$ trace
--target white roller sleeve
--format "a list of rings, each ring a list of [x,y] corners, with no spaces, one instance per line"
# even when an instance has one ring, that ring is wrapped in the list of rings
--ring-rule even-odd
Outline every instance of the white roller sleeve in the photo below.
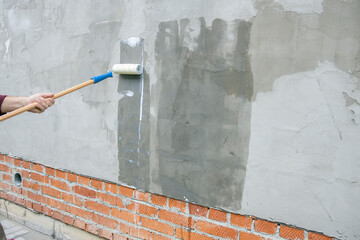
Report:
[[[139,64],[114,64],[112,68],[112,72],[118,74],[123,74],[138,75],[142,74],[143,69],[141,65]]]

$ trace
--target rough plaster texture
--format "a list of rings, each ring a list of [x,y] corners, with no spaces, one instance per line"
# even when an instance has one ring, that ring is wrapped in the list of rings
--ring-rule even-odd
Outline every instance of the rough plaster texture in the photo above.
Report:
[[[68,1],[40,1],[0,1],[1,23],[0,27],[0,71],[1,83],[0,92],[13,95],[25,95],[39,91],[59,91],[102,73],[119,60],[126,61],[126,53],[120,50],[120,41],[136,35],[144,40],[144,58],[145,74],[130,87],[126,79],[116,78],[82,90],[60,99],[53,108],[43,115],[25,114],[0,124],[0,152],[9,153],[48,165],[127,184],[157,193],[299,226],[344,239],[356,239],[360,238],[359,193],[360,152],[356,145],[360,140],[360,81],[360,0],[315,0],[309,1],[270,0],[216,1],[147,1]],[[139,140],[132,145],[131,139]]]

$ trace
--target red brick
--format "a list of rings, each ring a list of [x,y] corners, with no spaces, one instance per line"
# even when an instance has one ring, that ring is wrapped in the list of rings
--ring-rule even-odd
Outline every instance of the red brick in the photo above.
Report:
[[[21,197],[16,197],[15,195],[14,200],[14,202],[18,204],[19,205],[24,205],[24,201],[26,201]]]
[[[305,239],[304,234],[304,230],[302,230],[286,226],[282,225],[280,227],[280,237],[293,240],[303,240]]]
[[[93,190],[91,190],[87,188],[79,186],[75,186],[74,188],[74,192],[80,195],[90,198],[96,198],[96,192]]]
[[[175,232],[174,227],[168,224],[162,223],[157,220],[150,219],[143,217],[141,217],[141,226],[145,228],[151,229],[164,234],[171,236],[173,236]]]
[[[98,180],[92,179],[91,180],[91,186],[99,190],[103,190],[103,182]]]
[[[6,193],[5,198],[6,199],[10,201],[14,202],[15,198],[14,195],[10,194],[11,193]]]
[[[53,187],[64,190],[65,191],[70,191],[70,188],[67,183],[56,179],[51,179],[50,183]]]
[[[42,186],[41,192],[44,194],[57,198],[60,198],[61,196],[61,192],[57,190],[50,187],[44,186]]]
[[[62,192],[61,195],[62,193],[61,197],[63,200],[69,203],[74,203],[74,196],[71,194],[69,194]]]
[[[32,209],[33,208],[32,205],[33,203],[32,202],[27,200],[26,202],[25,200],[24,206],[27,208]]]
[[[10,189],[9,188],[9,184],[8,184],[4,182],[0,181],[0,188],[6,190]]]
[[[126,211],[124,210],[120,210],[116,208],[113,208],[111,212],[111,216],[112,216],[119,219],[132,223],[138,223],[140,221],[140,217],[137,215],[131,212]]]
[[[32,189],[36,191],[40,191],[40,185],[38,183],[30,181],[23,179],[23,187]]]
[[[128,225],[123,223],[120,223],[120,232],[136,237],[142,239],[150,240],[151,238],[151,234],[152,233],[146,230],[141,229],[134,227]],[[152,239],[156,239],[154,238],[152,238]]]
[[[66,179],[66,172],[59,170],[55,170],[56,174],[56,177],[59,178]]]
[[[61,221],[62,221],[63,216],[60,212],[56,211],[53,211],[53,218],[57,219]]]
[[[30,170],[31,168],[31,163],[27,161],[23,161],[22,163],[22,167],[23,167]]]
[[[161,219],[178,225],[186,227],[190,229],[193,229],[195,224],[195,221],[190,217],[176,213],[161,209],[159,211],[159,219]]]
[[[63,220],[66,224],[73,225],[75,219],[72,217],[65,215],[63,216]]]
[[[209,209],[209,217],[210,219],[222,222],[226,222],[227,220],[227,213],[225,212],[213,209]]]
[[[104,229],[100,229],[100,236],[106,239],[112,240],[113,238],[113,234],[109,231]]]
[[[74,224],[75,227],[85,230],[86,223],[83,221],[79,219],[75,219]]]
[[[157,209],[151,206],[149,206],[136,202],[131,202],[131,204],[128,204],[125,208],[131,211],[145,215],[151,216],[155,216],[157,213]]]
[[[136,199],[147,202],[149,201],[149,193],[144,192],[137,190],[136,189],[134,194]]]
[[[330,240],[333,238],[329,237],[328,237],[324,235],[312,232],[311,231],[308,235],[308,239],[311,240]]]
[[[8,182],[12,182],[12,176],[8,174],[4,173],[3,172],[2,179]]]
[[[116,220],[115,220],[105,217],[102,216],[97,214],[93,214],[93,221],[99,224],[113,229],[117,229],[117,228],[119,224],[120,223]]]
[[[110,192],[116,194],[118,193],[118,186],[116,184],[108,183],[104,183],[104,189],[106,192]]]
[[[137,227],[137,237],[141,239],[150,239],[152,234],[152,233],[148,231],[143,229],[138,229]],[[153,237],[152,239],[154,240],[157,239]]]
[[[44,175],[39,174],[34,172],[32,172],[31,175],[31,179],[32,179],[39,182],[44,182],[45,180],[45,179]]]
[[[189,203],[189,212],[190,214],[199,216],[206,217],[208,210],[208,208],[206,207],[201,206]]]
[[[9,172],[9,167],[4,164],[1,164],[0,162],[0,170],[4,172]]]
[[[259,232],[267,233],[271,234],[275,234],[275,233],[277,229],[277,224],[275,223],[270,222],[265,220],[255,219],[255,230]]]
[[[154,204],[161,206],[166,206],[167,204],[167,198],[163,196],[157,195],[152,194],[151,197],[151,202]]]
[[[43,206],[43,213],[48,216],[52,216],[52,210],[49,208],[45,206]]]
[[[38,202],[46,204],[46,197],[42,195],[28,191],[27,194],[27,196],[28,198]]]
[[[74,182],[77,182],[77,177],[79,177],[75,174],[69,173],[68,171],[67,176],[67,180]]]
[[[47,175],[54,176],[55,176],[55,169],[47,167],[45,168],[45,172]]]
[[[0,189],[0,197],[4,199],[6,199],[6,192],[5,191],[1,191]],[[0,183],[1,185],[1,181]]]
[[[185,212],[186,210],[186,203],[182,201],[169,198],[169,207],[172,208],[178,208],[180,211]]]
[[[145,204],[135,203],[135,208],[134,210],[138,213],[152,217],[156,216],[157,214],[157,209],[151,206],[143,205]]]
[[[133,197],[133,189],[127,187],[121,186],[119,186],[119,195],[123,195],[129,197]]]
[[[69,206],[69,213],[73,214],[84,219],[88,220],[92,219],[93,214],[92,213],[79,208],[73,206]]]
[[[122,199],[117,197],[116,200],[116,206],[121,208],[125,208],[124,204],[123,203]]]
[[[114,232],[113,236],[113,240],[129,240],[129,238],[125,236],[116,234]]]
[[[86,201],[85,203],[85,207],[104,214],[107,215],[111,214],[110,213],[110,209],[111,210],[108,206],[106,206],[103,204],[97,202],[91,201]]]
[[[176,237],[180,239],[187,240],[212,240],[215,238],[207,237],[207,236],[192,232],[189,231],[185,229],[179,228],[177,228],[176,231]]]
[[[82,197],[76,196],[74,196],[74,203],[78,206],[83,206],[85,201],[86,200]]]
[[[81,184],[85,185],[90,186],[90,178],[85,177],[81,176],[78,176],[78,182]]]
[[[119,226],[121,234],[122,233],[129,234],[130,236],[130,230],[131,226],[128,225],[120,222]]]
[[[5,156],[5,162],[10,163],[8,164],[12,164],[13,163],[13,159],[11,157],[7,156]]]
[[[33,209],[38,212],[42,212],[42,208],[41,204],[37,203],[33,203]]]
[[[51,207],[55,208],[59,210],[61,208],[62,204],[63,203],[59,201],[51,198],[47,198],[47,205]]]
[[[11,186],[11,190],[13,193],[22,194],[22,188],[17,187],[15,186]]]
[[[21,160],[19,159],[13,158],[14,164],[16,166],[21,166]]]
[[[245,216],[236,214],[231,214],[231,220],[230,218],[231,224],[248,229],[251,229],[252,221],[253,220],[252,217]]]
[[[243,240],[264,240],[266,239],[262,237],[251,233],[244,232],[240,232],[240,239]]]
[[[21,174],[22,178],[29,178],[30,174],[29,175],[29,171],[25,170],[21,170]]]
[[[44,171],[44,167],[42,165],[38,164],[32,164],[32,170],[43,173]]]
[[[95,226],[91,224],[86,224],[85,230],[93,234],[98,235],[99,229]]]
[[[158,240],[170,240],[170,238],[166,237],[163,236],[155,233],[152,233],[152,238]]]
[[[25,189],[22,190],[22,194],[25,198],[27,195],[28,191]]]
[[[203,232],[216,236],[229,239],[237,239],[238,233],[238,231],[237,230],[222,226],[213,223],[205,222],[207,221],[198,220],[196,223],[196,229],[202,232]]]
[[[97,197],[101,199],[101,201],[110,203],[111,205],[116,206],[117,201],[117,197],[104,193],[98,192],[97,195]]]

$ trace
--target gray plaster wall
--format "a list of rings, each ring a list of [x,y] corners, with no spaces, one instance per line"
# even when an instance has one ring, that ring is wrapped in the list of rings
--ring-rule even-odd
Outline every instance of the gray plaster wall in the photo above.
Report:
[[[26,113],[0,124],[0,152],[12,155],[60,169],[64,169],[184,200],[314,230],[342,239],[360,239],[360,151],[358,147],[360,140],[360,0],[307,0],[175,1],[99,1],[48,1],[32,0],[24,1],[2,0],[0,4],[0,94],[27,95],[42,91],[57,92],[104,73],[115,63],[133,61],[141,55],[145,70],[142,77],[131,79],[117,76],[56,100],[56,105],[41,115]],[[129,37],[141,37],[143,50],[119,47],[129,44]]]

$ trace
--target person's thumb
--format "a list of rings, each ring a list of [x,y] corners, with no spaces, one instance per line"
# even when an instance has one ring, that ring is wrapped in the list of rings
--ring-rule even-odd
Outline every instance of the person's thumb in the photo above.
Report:
[[[55,95],[52,93],[41,93],[40,96],[44,98],[51,98]]]

